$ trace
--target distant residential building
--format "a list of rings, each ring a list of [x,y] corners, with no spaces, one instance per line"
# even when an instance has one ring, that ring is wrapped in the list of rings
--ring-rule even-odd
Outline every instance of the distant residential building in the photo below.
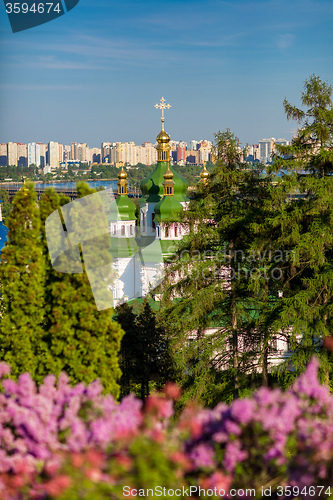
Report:
[[[17,143],[12,142],[8,142],[7,147],[7,153],[8,165],[11,166],[17,166],[18,164],[17,144]]]
[[[47,163],[50,167],[52,171],[53,170],[59,168],[59,159],[60,161],[59,154],[59,144],[58,142],[50,141],[48,144],[48,148]]]
[[[111,156],[110,162],[116,165],[121,164],[136,165],[137,161],[136,160],[136,147],[134,142],[127,142],[125,143],[119,142],[114,143],[110,151],[110,158]]]
[[[101,149],[99,148],[91,148],[90,150],[91,162],[94,163],[101,163]]]
[[[62,161],[63,161],[64,157],[64,148],[63,144],[58,143],[58,154],[59,162]]]
[[[260,161],[260,149],[259,144],[255,144],[251,147],[253,148],[253,153],[254,161]]]
[[[289,143],[290,142],[285,139],[280,139],[271,138],[267,139],[263,139],[259,141],[259,158],[261,163],[266,164],[271,163],[272,161],[272,156],[275,152],[275,144],[288,145]]]
[[[110,142],[102,142],[101,147],[101,162],[104,163],[110,163],[111,153],[110,153],[112,145],[114,145]]]
[[[79,155],[80,157],[79,148],[79,144],[76,142],[72,142],[71,145],[71,155],[70,159],[75,161],[79,161]]]
[[[176,160],[178,163],[182,161],[185,163],[186,163],[186,157],[187,143],[183,141],[182,141],[178,143],[176,150],[177,155],[176,156]]]
[[[260,151],[259,144],[253,144],[255,145],[250,145],[246,148],[245,155],[245,161],[249,162],[260,161]]]
[[[202,164],[206,162],[211,160],[212,144],[211,142],[206,140],[201,140],[198,145],[199,151],[199,163]]]
[[[17,143],[17,155],[18,159],[17,164],[18,166],[25,167],[27,166],[27,145],[23,143]]]
[[[41,143],[37,143],[39,147],[40,156],[40,160],[38,165],[37,166],[44,168],[46,164],[46,155],[48,147],[46,144]]]
[[[0,143],[0,166],[7,166],[7,144],[5,143]]]
[[[139,163],[146,164],[144,165],[149,165],[153,164],[157,162],[157,151],[153,144],[147,141],[142,144],[142,146],[136,146],[136,164]]]
[[[29,167],[31,164],[35,164],[38,168],[40,165],[40,145],[34,142],[32,143],[28,143],[27,147],[28,165]]]
[[[69,145],[64,145],[63,148],[63,157],[62,159],[65,164],[65,169],[67,169],[67,164],[69,160],[70,162],[71,156],[71,146]]]
[[[199,151],[195,149],[188,149],[186,153],[186,163],[191,164],[199,164]],[[192,140],[191,142],[193,142]]]
[[[259,142],[259,156],[260,162],[264,164],[268,164],[272,162],[272,156],[274,152],[275,148],[275,138],[271,138],[267,139],[261,139]]]
[[[177,146],[179,142],[180,141],[170,140],[170,150],[172,151],[176,151]],[[155,148],[157,144],[156,142],[155,146]]]
[[[189,143],[189,150],[197,150],[198,148],[198,143],[199,145],[198,141],[192,139]]]

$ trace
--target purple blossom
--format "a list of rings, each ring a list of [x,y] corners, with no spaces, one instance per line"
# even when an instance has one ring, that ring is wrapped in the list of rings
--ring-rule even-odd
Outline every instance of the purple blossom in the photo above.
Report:
[[[237,421],[241,424],[247,424],[251,421],[255,414],[257,406],[255,401],[248,399],[242,399],[240,400],[236,400],[233,404],[231,408],[231,416]]]
[[[10,375],[11,371],[10,365],[4,362],[1,362],[0,365],[0,378],[4,378],[2,377]]]
[[[185,411],[179,423],[171,421],[172,409],[171,401],[163,396],[153,396],[149,405],[143,410],[141,401],[131,395],[117,403],[110,395],[104,397],[100,383],[96,381],[89,385],[79,384],[70,387],[67,375],[61,374],[58,379],[52,375],[46,377],[40,386],[36,387],[29,374],[22,374],[17,382],[10,379],[2,380],[3,391],[0,395],[0,498],[5,490],[3,479],[7,475],[21,477],[23,472],[37,477],[41,470],[50,476],[57,475],[63,465],[62,457],[92,452],[110,457],[119,452],[125,463],[131,463],[132,458],[128,454],[131,443],[137,436],[144,435],[147,440],[160,435],[151,431],[163,431],[165,439],[154,442],[166,447],[171,443],[182,456],[187,469],[201,476],[214,471],[222,478],[229,472],[230,481],[247,481],[244,487],[254,483],[258,468],[277,478],[280,473],[280,465],[284,465],[286,471],[285,484],[300,486],[330,484],[333,467],[333,397],[328,388],[317,382],[318,361],[312,359],[307,370],[287,392],[276,389],[261,388],[252,398],[235,400],[230,406],[222,403],[212,409]],[[44,499],[38,480],[34,487],[32,483],[30,492],[36,492],[36,499]],[[8,365],[0,364],[0,374],[3,378],[9,374]],[[106,478],[105,471],[96,471],[96,477]],[[247,476],[237,477],[238,470],[246,471]],[[13,496],[11,500],[19,500],[20,496]],[[184,432],[191,436],[183,439]]]
[[[189,456],[193,463],[194,468],[201,468],[212,467],[215,465],[214,458],[214,453],[212,448],[206,444],[201,443],[196,446],[193,449],[190,453]]]

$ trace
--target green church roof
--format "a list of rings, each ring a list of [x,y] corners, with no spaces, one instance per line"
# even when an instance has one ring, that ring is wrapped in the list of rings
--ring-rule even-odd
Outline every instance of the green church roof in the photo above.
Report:
[[[154,209],[155,215],[154,222],[159,223],[164,220],[168,219],[172,213],[176,213],[182,211],[183,208],[180,202],[176,198],[175,196],[165,196],[155,205]]]
[[[109,221],[127,221],[136,219],[135,213],[136,207],[133,201],[129,199],[128,195],[118,195],[116,199],[112,202],[110,206]]]
[[[188,187],[188,183],[186,179],[175,171],[169,164],[169,162],[159,162],[153,172],[140,182],[140,187],[142,192],[142,196],[140,199],[140,203],[145,203],[149,202],[156,203],[163,197],[163,187],[164,175],[167,170],[168,166],[173,174],[174,188],[174,197],[179,202],[183,202],[188,200],[186,193]]]

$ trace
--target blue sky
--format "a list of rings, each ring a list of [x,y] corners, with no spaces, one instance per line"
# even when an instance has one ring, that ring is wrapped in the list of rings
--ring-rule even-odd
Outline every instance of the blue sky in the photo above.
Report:
[[[285,97],[293,104],[299,105],[304,81],[312,72],[333,85],[333,2],[329,0],[235,0],[231,1],[209,0],[204,1],[166,0],[144,1],[80,0],[77,6],[62,17],[36,28],[13,34],[2,2],[0,9],[0,142],[58,141],[67,144],[74,141],[85,142],[92,147],[99,147],[102,141],[133,141],[139,144],[146,140],[153,142],[160,128],[160,112],[153,107],[163,95],[172,107],[166,114],[166,129],[174,140],[213,139],[213,133],[228,127],[245,143],[255,143],[263,137],[290,138],[297,124],[286,120],[282,104]]]

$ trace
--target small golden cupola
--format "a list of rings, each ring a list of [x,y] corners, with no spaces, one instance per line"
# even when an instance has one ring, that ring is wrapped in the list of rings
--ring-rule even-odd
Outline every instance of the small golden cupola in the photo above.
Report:
[[[162,97],[160,104],[156,104],[155,107],[157,109],[161,109],[162,113],[161,121],[162,123],[162,130],[158,135],[156,139],[158,143],[157,148],[156,146],[158,157],[158,162],[169,162],[170,158],[170,152],[171,148],[169,143],[170,141],[170,136],[165,132],[164,127],[164,120],[165,122],[164,114],[164,110],[169,108],[172,106],[169,104],[165,104],[165,99]]]
[[[201,179],[201,182],[205,185],[206,185],[209,177],[209,172],[207,171],[205,161],[204,163],[204,167],[200,175]]]
[[[128,183],[127,178],[127,174],[124,170],[123,165],[118,175],[118,179],[119,179],[117,183],[118,187],[118,195],[127,195],[127,187]]]
[[[164,190],[164,196],[173,196],[174,193],[173,190],[175,183],[173,180],[173,174],[169,167],[169,165],[167,169],[167,170],[163,176],[164,178],[164,182],[162,183]]]

